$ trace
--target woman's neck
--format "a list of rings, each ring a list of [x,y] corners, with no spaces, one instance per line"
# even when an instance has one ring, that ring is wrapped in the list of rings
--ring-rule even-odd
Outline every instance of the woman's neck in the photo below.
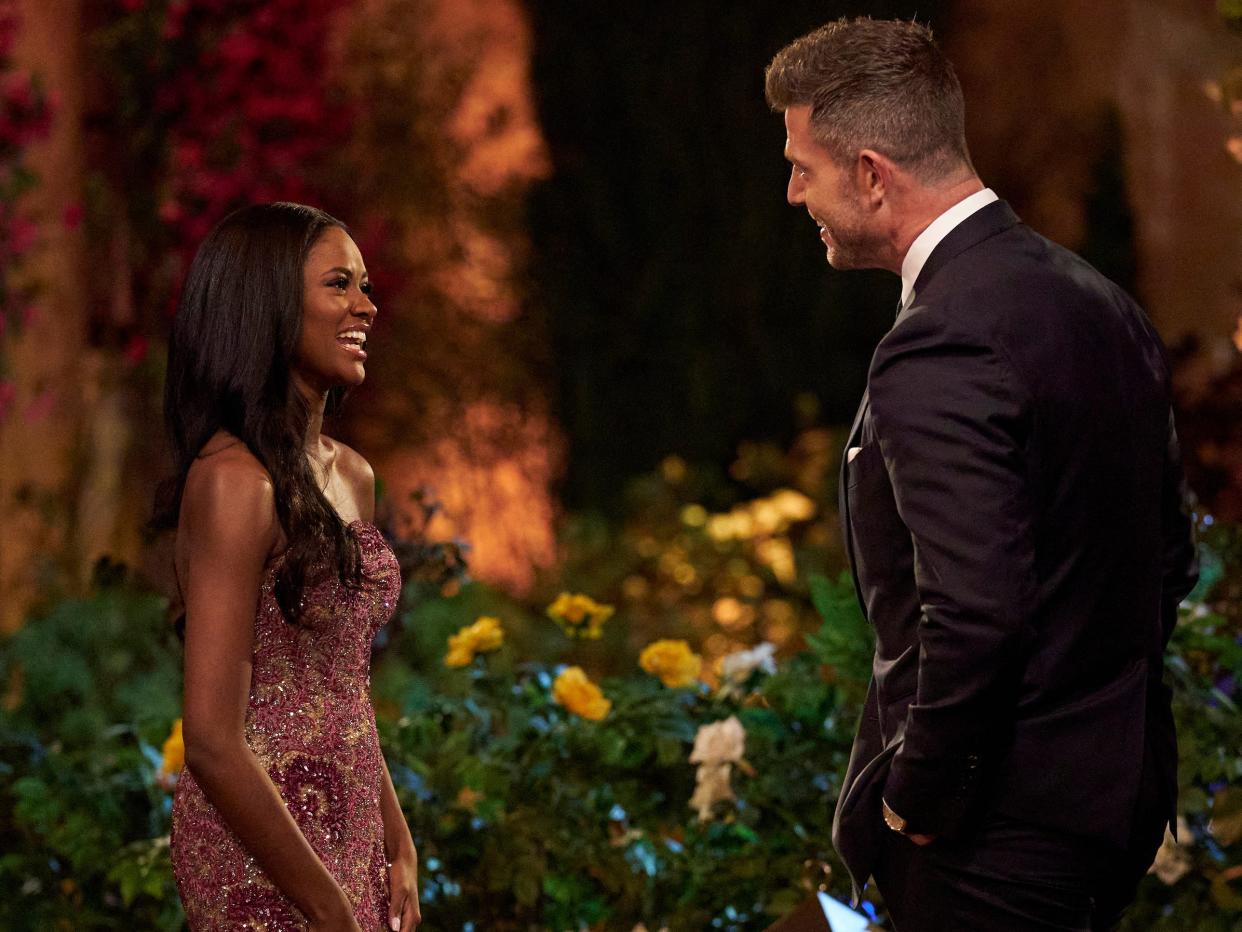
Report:
[[[298,390],[302,395],[308,406],[309,416],[304,439],[304,447],[308,454],[319,459],[323,447],[322,426],[328,393],[326,390],[319,390],[308,384],[295,374],[295,383]]]

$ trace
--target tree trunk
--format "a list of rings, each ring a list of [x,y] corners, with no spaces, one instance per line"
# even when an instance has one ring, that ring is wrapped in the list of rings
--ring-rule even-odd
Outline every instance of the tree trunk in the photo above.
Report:
[[[26,198],[24,207],[39,225],[41,245],[19,272],[32,277],[41,287],[35,317],[19,336],[8,340],[6,347],[16,387],[15,405],[0,427],[0,535],[0,630],[11,631],[20,625],[41,580],[68,572],[80,577],[84,562],[76,508],[78,476],[91,473],[90,453],[82,446],[83,427],[91,422],[84,392],[94,370],[88,347],[82,233],[65,222],[67,209],[81,204],[83,189],[83,152],[80,122],[82,102],[79,0],[20,0],[18,7],[22,23],[14,53],[16,66],[35,72],[58,102],[50,138],[31,147],[27,162],[39,173],[40,183]]]

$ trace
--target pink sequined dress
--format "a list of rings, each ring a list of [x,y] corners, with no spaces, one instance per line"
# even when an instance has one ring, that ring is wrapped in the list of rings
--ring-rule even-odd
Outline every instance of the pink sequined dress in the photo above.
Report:
[[[370,697],[370,649],[374,637],[393,612],[400,589],[399,565],[375,526],[358,520],[349,525],[361,546],[363,587],[352,591],[341,586],[334,570],[322,566],[308,576],[303,617],[298,625],[290,624],[282,618],[273,590],[275,573],[283,557],[276,557],[264,575],[256,618],[250,696],[246,719],[246,740],[275,784],[303,834],[349,898],[359,925],[368,932],[387,928],[388,890],[380,801],[383,764]],[[259,867],[202,792],[188,768],[180,776],[173,803],[171,853],[175,879],[191,929],[290,932],[308,927],[304,916]]]

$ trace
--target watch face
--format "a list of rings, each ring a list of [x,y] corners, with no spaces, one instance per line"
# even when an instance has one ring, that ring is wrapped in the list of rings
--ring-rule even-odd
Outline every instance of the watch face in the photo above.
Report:
[[[886,823],[889,828],[895,831],[900,832],[904,830],[906,826],[906,820],[898,815],[884,801],[883,806],[883,816]]]

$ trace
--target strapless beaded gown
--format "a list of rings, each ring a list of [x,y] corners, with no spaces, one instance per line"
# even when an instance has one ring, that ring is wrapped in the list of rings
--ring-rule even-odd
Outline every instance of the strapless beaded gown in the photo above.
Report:
[[[265,573],[257,610],[250,696],[246,719],[246,740],[275,784],[306,839],[348,896],[359,924],[367,932],[387,928],[388,884],[380,803],[383,764],[370,697],[370,649],[374,636],[392,615],[401,588],[397,560],[376,527],[357,520],[349,526],[361,549],[363,588],[354,591],[341,586],[334,570],[323,566],[308,574],[303,619],[296,626],[283,620],[274,593],[274,577],[283,557],[277,557]],[[171,854],[176,884],[192,930],[243,930],[291,932],[308,927],[304,915],[268,878],[225,823],[186,768],[177,784],[172,811]]]

